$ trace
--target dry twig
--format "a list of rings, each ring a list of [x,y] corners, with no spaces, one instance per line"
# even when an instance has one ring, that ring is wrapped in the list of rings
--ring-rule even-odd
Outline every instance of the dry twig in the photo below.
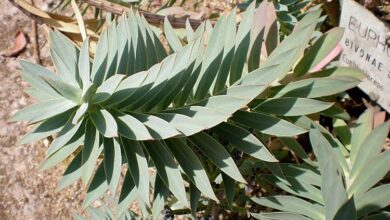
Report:
[[[33,56],[37,64],[41,64],[40,56],[39,41],[37,29],[37,24],[36,20],[32,19],[31,22],[32,29],[30,38],[33,48]],[[30,0],[30,4],[33,5],[34,5],[34,0]]]
[[[87,3],[103,10],[109,12],[116,14],[121,15],[125,12],[127,12],[131,9],[121,5],[100,0],[83,0],[83,2]],[[185,28],[186,20],[188,19],[192,27],[195,29],[201,25],[202,21],[203,20],[196,19],[192,19],[185,17],[179,17],[179,18],[171,16],[168,16],[168,19],[173,27],[176,28]],[[145,17],[145,18],[150,24],[158,26],[162,24],[163,24],[165,16],[158,15],[141,10],[138,11]]]

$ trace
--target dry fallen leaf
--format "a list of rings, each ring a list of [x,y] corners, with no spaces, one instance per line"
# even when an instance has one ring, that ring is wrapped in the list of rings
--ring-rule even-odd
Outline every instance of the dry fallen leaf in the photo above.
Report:
[[[27,40],[25,34],[21,31],[19,31],[15,36],[12,47],[3,54],[3,56],[8,57],[15,57],[19,55],[25,48],[27,44]]]

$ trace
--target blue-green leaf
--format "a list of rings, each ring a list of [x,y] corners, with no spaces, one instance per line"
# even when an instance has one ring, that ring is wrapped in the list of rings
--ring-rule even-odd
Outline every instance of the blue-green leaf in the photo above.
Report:
[[[260,113],[242,111],[238,111],[233,116],[232,120],[236,122],[255,129],[263,133],[271,135],[280,136],[293,136],[301,134],[307,132],[307,131],[288,122],[284,120],[275,117]]]
[[[105,174],[111,193],[115,194],[121,173],[122,157],[121,152],[120,145],[117,139],[116,138],[112,139],[108,139],[106,137],[103,141],[104,151],[104,166]]]
[[[71,109],[77,105],[73,102],[65,99],[53,99],[51,100],[50,100],[31,105],[17,112],[12,118],[13,121],[27,121],[31,123],[33,123],[47,119],[65,112],[70,109]]]
[[[190,140],[195,143],[198,148],[223,172],[239,182],[246,183],[245,179],[243,178],[234,161],[231,157],[227,150],[217,141],[213,138],[204,132],[200,132],[190,137]]]
[[[223,122],[212,129],[217,135],[230,142],[230,143],[244,152],[258,159],[265,161],[272,162],[276,162],[278,161],[258,139],[252,134],[248,131],[240,127],[233,124],[229,123]]]
[[[110,138],[111,137],[117,137],[118,135],[118,127],[116,122],[114,118],[108,111],[104,109],[100,109],[100,110],[93,111],[91,115],[92,122],[93,122],[95,126],[103,136]]]
[[[180,165],[184,172],[189,178],[194,185],[205,195],[215,201],[219,201],[214,193],[207,175],[203,166],[199,159],[193,151],[183,140],[179,139],[168,139],[164,141],[173,154]]]
[[[184,184],[183,180],[177,165],[172,154],[168,150],[164,143],[160,141],[148,141],[150,142],[145,142],[145,146],[157,169],[157,173],[164,183],[169,189],[179,200],[183,204],[188,207],[189,207],[188,201],[186,196]]]

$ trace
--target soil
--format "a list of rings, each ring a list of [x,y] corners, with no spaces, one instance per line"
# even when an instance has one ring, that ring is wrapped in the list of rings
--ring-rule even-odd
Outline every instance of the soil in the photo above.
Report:
[[[47,140],[28,145],[17,145],[16,143],[28,129],[27,123],[17,123],[9,121],[10,117],[18,110],[34,102],[22,90],[28,86],[22,80],[20,76],[21,71],[18,59],[23,59],[33,62],[32,53],[32,46],[30,42],[24,52],[17,58],[6,58],[0,55],[0,219],[4,220],[11,219],[70,219],[72,212],[81,212],[81,204],[83,193],[83,189],[79,183],[67,188],[59,192],[55,190],[65,168],[65,165],[61,165],[53,169],[46,171],[39,171],[39,164],[43,161],[48,144]],[[31,32],[31,20],[7,1],[0,1],[0,53],[3,54],[11,47],[16,33],[20,30],[27,34]],[[43,36],[39,36],[41,48],[41,59],[48,64],[49,56],[48,49]],[[39,1],[34,1],[44,7],[46,6]]]

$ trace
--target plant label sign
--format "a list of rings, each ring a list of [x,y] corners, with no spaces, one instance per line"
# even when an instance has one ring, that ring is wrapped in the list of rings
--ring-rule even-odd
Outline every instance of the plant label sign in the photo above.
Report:
[[[377,18],[369,11],[353,0],[344,0],[343,2],[340,26],[345,28],[345,32],[341,42],[343,49],[340,59],[341,65],[355,67],[361,70],[366,76],[364,80],[358,86],[374,100],[378,102],[387,112],[390,112],[390,30],[388,26]]]

